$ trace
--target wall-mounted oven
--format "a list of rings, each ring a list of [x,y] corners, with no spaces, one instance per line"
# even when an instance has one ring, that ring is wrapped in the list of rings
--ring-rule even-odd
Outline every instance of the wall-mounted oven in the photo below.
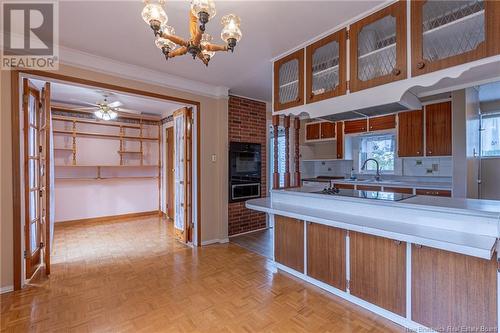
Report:
[[[229,149],[229,202],[243,201],[252,198],[256,198],[261,196],[261,145],[254,143],[231,142]]]

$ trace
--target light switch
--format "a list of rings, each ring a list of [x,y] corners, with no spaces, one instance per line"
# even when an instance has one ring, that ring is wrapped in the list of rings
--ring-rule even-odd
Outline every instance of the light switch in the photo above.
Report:
[[[211,158],[212,162],[216,162],[217,158],[216,154],[212,154]]]

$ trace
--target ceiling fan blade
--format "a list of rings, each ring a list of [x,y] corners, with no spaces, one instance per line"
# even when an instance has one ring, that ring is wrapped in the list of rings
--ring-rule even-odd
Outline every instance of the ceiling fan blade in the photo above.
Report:
[[[117,108],[123,105],[124,104],[119,101],[115,101],[115,102],[110,103],[109,102],[108,107],[113,108]]]
[[[118,112],[128,113],[135,114],[141,114],[142,112],[134,110],[127,109],[121,108],[115,108],[114,110]]]
[[[93,110],[97,110],[98,108],[94,106],[95,107],[83,107],[75,108],[71,108],[71,110],[78,110],[82,111]]]
[[[95,103],[91,103],[75,99],[71,99],[71,100],[77,102],[73,104],[77,104],[82,105],[87,105],[96,107],[99,106]]]

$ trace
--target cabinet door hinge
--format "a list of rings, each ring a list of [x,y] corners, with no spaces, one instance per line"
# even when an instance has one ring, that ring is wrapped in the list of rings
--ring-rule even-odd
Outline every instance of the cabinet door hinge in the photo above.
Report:
[[[44,248],[44,242],[40,242],[40,248]]]
[[[27,257],[27,252],[25,249],[23,255],[26,260]]]
[[[350,91],[350,81],[348,81],[350,80],[346,81],[346,90]]]
[[[350,290],[350,280],[346,280],[346,289],[349,290]]]
[[[40,145],[39,148],[39,153],[42,153],[43,149],[42,145]]]
[[[350,30],[346,30],[346,39],[350,39]]]
[[[43,197],[43,191],[41,190],[39,190],[39,196],[40,198]]]

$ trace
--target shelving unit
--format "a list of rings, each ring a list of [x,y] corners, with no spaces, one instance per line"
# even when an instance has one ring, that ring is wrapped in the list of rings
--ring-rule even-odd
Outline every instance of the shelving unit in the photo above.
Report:
[[[160,123],[155,121],[144,122],[143,119],[139,119],[137,124],[113,121],[102,121],[90,119],[53,115],[52,119],[56,122],[53,132],[56,142],[54,150],[56,154],[56,180],[91,180],[114,179],[158,179],[159,188],[161,174],[160,159],[161,151],[160,144],[161,130]],[[57,144],[57,138],[70,136],[70,143],[66,142]],[[116,157],[105,153],[108,149],[116,154]],[[71,160],[67,160],[67,153],[72,153]],[[154,145],[159,146],[156,152]],[[113,140],[120,141],[112,144]],[[114,150],[109,147],[116,147]]]

